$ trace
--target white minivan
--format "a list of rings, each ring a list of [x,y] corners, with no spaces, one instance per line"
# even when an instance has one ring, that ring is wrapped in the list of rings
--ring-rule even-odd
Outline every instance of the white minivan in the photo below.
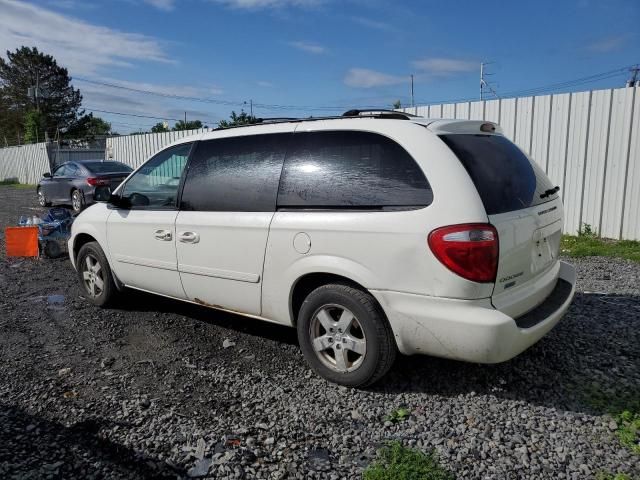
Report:
[[[569,307],[575,291],[575,269],[558,258],[563,222],[563,207],[557,190],[542,170],[500,132],[498,125],[481,121],[424,119],[401,113],[349,111],[344,117],[280,121],[207,132],[179,140],[148,159],[112,193],[103,189],[95,194],[101,202],[85,210],[74,222],[69,247],[70,257],[90,301],[103,307],[127,287],[295,327],[304,358],[319,375],[342,385],[366,386],[380,379],[391,367],[397,353],[430,355],[480,363],[509,361],[549,332]]]

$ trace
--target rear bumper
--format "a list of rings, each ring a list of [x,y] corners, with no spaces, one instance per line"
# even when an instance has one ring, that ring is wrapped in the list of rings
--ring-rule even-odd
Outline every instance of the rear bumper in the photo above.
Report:
[[[516,320],[492,307],[490,299],[468,300],[447,299],[387,291],[375,291],[371,292],[381,304],[389,319],[400,351],[405,354],[424,354],[479,363],[498,363],[511,359],[538,341],[558,323],[574,298],[576,277],[574,266],[560,261],[557,286],[539,306]]]

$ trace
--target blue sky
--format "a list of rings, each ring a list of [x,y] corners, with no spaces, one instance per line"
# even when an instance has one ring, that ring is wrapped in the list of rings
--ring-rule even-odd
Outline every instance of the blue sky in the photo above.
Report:
[[[451,99],[477,98],[480,61],[493,61],[489,68],[496,93],[506,94],[610,71],[640,62],[637,27],[640,20],[640,2],[634,0],[492,1],[273,0],[115,0],[94,3],[80,0],[21,1],[0,0],[0,51],[27,44],[54,55],[71,73],[87,108],[170,119],[199,118],[211,125],[253,99],[257,116],[285,116],[335,114],[353,106],[390,106],[396,99],[409,103],[409,75],[414,73],[416,104]],[[97,112],[122,133],[147,128],[159,120]],[[606,79],[562,90],[623,86],[628,74],[621,72]],[[135,90],[206,99],[195,101],[139,93]],[[128,87],[134,91],[90,83],[82,79]]]

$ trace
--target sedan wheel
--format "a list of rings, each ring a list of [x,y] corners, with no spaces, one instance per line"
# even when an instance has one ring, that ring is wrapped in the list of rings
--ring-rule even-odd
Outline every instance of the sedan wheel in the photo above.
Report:
[[[72,207],[74,211],[78,212],[82,210],[83,206],[83,200],[81,192],[79,190],[75,190],[72,194]]]
[[[38,202],[40,206],[45,207],[49,206],[51,205],[50,201],[49,203],[40,188],[37,192],[38,198]]]
[[[84,281],[84,285],[87,292],[91,297],[96,298],[103,294],[105,285],[102,267],[98,259],[90,253],[86,255],[85,260],[82,266],[82,276]]]

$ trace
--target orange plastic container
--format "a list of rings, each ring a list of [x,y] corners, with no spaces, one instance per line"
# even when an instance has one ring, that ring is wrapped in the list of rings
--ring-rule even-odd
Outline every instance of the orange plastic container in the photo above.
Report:
[[[39,230],[37,226],[30,227],[6,227],[5,231],[6,253],[7,257],[38,257],[39,253],[38,236]]]

